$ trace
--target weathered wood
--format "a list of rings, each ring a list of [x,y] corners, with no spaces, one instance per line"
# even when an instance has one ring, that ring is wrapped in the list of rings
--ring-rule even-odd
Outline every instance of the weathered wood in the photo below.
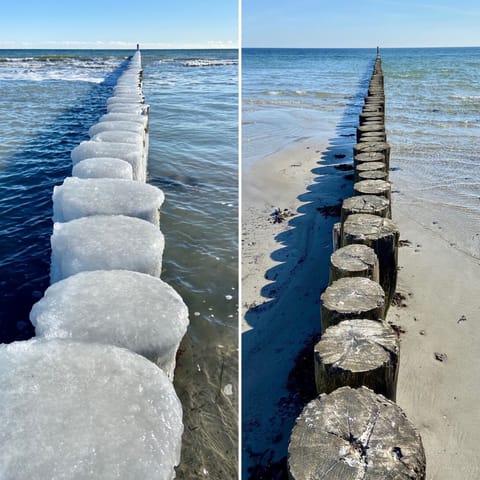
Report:
[[[385,322],[362,319],[344,320],[339,324],[328,328],[324,333],[320,341],[314,347],[315,380],[318,393],[329,393],[340,387],[348,386],[354,388],[365,386],[377,393],[382,394],[394,402],[396,398],[396,389],[398,374],[400,346],[398,336],[394,330]]]
[[[363,143],[367,142],[371,143],[372,142],[376,142],[380,143],[382,142],[386,142],[387,139],[386,132],[368,132],[364,133],[360,133],[357,138],[357,143]]]
[[[362,125],[367,122],[372,121],[379,122],[383,122],[384,120],[384,114],[380,112],[364,112],[359,114],[359,124]]]
[[[385,125],[381,122],[369,122],[364,124],[361,126],[357,127],[356,133],[357,143],[362,136],[376,135],[374,136],[386,136],[385,129]]]
[[[366,153],[372,153],[377,152],[382,153],[385,157],[385,162],[387,169],[389,168],[390,146],[387,142],[373,142],[369,143],[365,142],[366,143],[357,143],[354,147],[354,156],[359,154]]]
[[[370,170],[372,171],[367,171],[359,172],[358,175],[358,181],[369,180],[379,180],[388,181],[388,174],[385,172],[378,170]]]
[[[325,290],[321,296],[322,305],[321,308],[321,332],[325,331],[329,326],[338,324],[342,320],[357,318],[364,318],[374,320],[378,320],[383,317],[385,309],[385,294],[382,288],[378,283],[366,278],[356,277],[342,278],[334,282]]]
[[[387,173],[385,164],[382,162],[361,162],[363,163],[358,163],[355,167],[354,174],[355,172],[355,182],[359,181],[359,174],[363,172],[370,171],[377,171],[382,172],[386,174],[387,177]]]
[[[332,234],[333,252],[335,252],[339,247],[340,249],[341,239],[341,224],[342,223],[339,222],[335,223],[332,230]]]
[[[385,197],[391,203],[391,183],[383,180],[362,180],[354,184],[354,191],[356,195],[375,195]]]
[[[384,153],[378,152],[366,152],[362,153],[359,153],[354,156],[354,167],[356,168],[359,163],[372,162],[382,162],[385,164],[385,168],[386,168],[385,157]]]
[[[343,387],[329,394],[322,394],[307,405],[297,419],[291,435],[288,450],[288,473],[290,480],[424,480],[426,475],[426,460],[421,438],[415,428],[398,405],[365,387],[357,389]]]
[[[376,215],[382,217],[388,217],[390,210],[390,205],[387,199],[381,196],[367,195],[359,195],[345,199],[342,204],[341,215],[341,222],[344,222],[349,215],[356,214],[367,214]]]
[[[386,312],[391,302],[396,286],[397,277],[398,251],[399,232],[398,228],[392,220],[378,216],[369,214],[352,214],[346,218],[342,225],[341,242],[341,246],[360,243],[371,247],[375,252],[379,260],[380,272],[380,284],[385,291],[386,299]]]
[[[378,259],[373,249],[365,245],[357,244],[352,244],[338,249],[331,255],[330,276],[330,284],[341,278],[348,277],[364,277],[379,283],[379,266]]]

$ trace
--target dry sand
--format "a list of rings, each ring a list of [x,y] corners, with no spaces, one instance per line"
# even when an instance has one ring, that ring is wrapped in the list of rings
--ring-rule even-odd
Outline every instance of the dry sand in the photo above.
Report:
[[[242,360],[243,478],[284,478],[289,436],[296,417],[304,406],[315,394],[314,388],[312,352],[320,330],[319,298],[328,281],[332,225],[338,218],[327,214],[341,199],[352,195],[352,182],[344,177],[350,173],[333,166],[351,161],[352,138],[337,138],[327,143],[325,138],[305,139],[263,160],[244,173],[242,193],[242,303],[244,318],[242,341]],[[476,453],[480,432],[478,365],[480,354],[480,297],[479,292],[480,262],[455,248],[440,237],[441,225],[436,222],[427,228],[420,225],[412,218],[412,209],[400,203],[394,194],[393,203],[394,219],[400,228],[401,238],[412,243],[400,248],[399,263],[401,268],[397,290],[405,295],[404,306],[391,307],[388,319],[401,329],[401,357],[397,401],[421,433],[426,451],[428,480],[463,480],[480,478],[480,462]],[[280,223],[274,223],[272,214],[278,208],[295,214]]]

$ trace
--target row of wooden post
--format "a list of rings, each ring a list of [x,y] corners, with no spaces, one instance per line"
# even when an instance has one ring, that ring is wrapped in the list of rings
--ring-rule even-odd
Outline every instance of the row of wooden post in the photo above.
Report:
[[[333,228],[333,253],[331,258],[330,283],[321,297],[321,339],[314,348],[315,380],[319,396],[307,405],[297,420],[290,439],[288,460],[289,478],[297,480],[320,478],[325,479],[366,478],[375,479],[396,478],[425,479],[426,460],[420,436],[395,402],[399,363],[400,346],[397,334],[385,320],[395,292],[397,278],[399,230],[391,218],[391,185],[389,181],[390,146],[386,140],[384,78],[380,53],[377,48],[376,59],[356,132],[356,143],[354,147],[354,196],[343,201],[340,221]]]

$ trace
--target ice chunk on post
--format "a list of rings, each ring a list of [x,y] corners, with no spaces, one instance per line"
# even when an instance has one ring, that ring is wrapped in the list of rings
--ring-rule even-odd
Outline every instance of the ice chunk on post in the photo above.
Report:
[[[94,141],[82,141],[78,146],[73,149],[71,153],[71,157],[74,165],[80,161],[88,158],[97,157],[110,157],[119,158],[126,161],[131,164],[133,171],[133,180],[145,181],[146,177],[146,164],[144,148],[133,144],[118,143]]]
[[[182,299],[174,289],[160,279],[136,272],[117,270],[113,271],[96,271],[79,273],[52,285],[47,289],[43,298],[33,306],[30,316],[37,337],[54,338],[69,338],[80,341],[103,343],[124,347],[144,356],[157,364],[173,380],[176,353],[188,326],[188,310]]]
[[[97,133],[94,137],[91,138],[92,141],[96,141],[118,143],[127,143],[132,144],[142,149],[145,147],[145,143],[144,134],[140,134],[135,132],[109,131]]]
[[[130,94],[115,95],[115,96],[110,97],[107,101],[107,105],[120,104],[140,104],[144,103],[145,99],[143,95],[135,94],[130,93]]]
[[[103,121],[91,126],[89,130],[89,134],[91,138],[100,133],[112,131],[117,132],[132,132],[145,136],[145,127],[141,124],[137,122],[121,120],[115,121]]]
[[[78,218],[95,215],[123,215],[143,219],[157,226],[159,225],[159,210],[164,200],[163,191],[152,185],[131,180],[115,179],[80,179],[73,177],[67,177],[62,185],[54,187],[53,194],[53,222],[67,222]]]
[[[113,113],[108,113],[100,117],[100,122],[121,121],[126,121],[138,123],[144,126],[145,130],[147,128],[149,119],[148,115],[139,115],[135,113],[121,112]]]
[[[104,270],[114,270],[118,269],[136,271],[158,277],[161,273],[162,261],[164,246],[164,237],[158,228],[149,222],[132,217],[122,216],[109,216],[99,215],[97,216],[85,217],[65,223],[55,223],[51,240],[51,267],[50,278],[53,283],[83,271]]]
[[[122,479],[156,479],[169,480],[175,477],[174,466],[180,462],[181,438],[183,430],[181,405],[172,385],[165,373],[150,361],[125,349],[107,345],[92,344],[63,340],[34,339],[0,346],[0,420],[2,427],[0,457],[1,478],[18,480],[37,479],[60,480],[89,479],[115,480]]]
[[[139,115],[146,115],[149,110],[149,105],[145,104],[138,104],[132,103],[134,104],[122,103],[112,104],[107,106],[107,113],[133,113]]]
[[[80,178],[114,178],[132,180],[133,178],[133,173],[132,166],[127,162],[121,159],[104,157],[98,157],[96,158],[89,158],[81,161],[74,165],[72,171],[72,176]]]

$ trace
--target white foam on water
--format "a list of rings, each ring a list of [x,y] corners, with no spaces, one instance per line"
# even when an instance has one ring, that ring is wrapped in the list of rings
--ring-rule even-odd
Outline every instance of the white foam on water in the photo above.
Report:
[[[98,157],[96,158],[89,158],[81,161],[74,165],[72,169],[72,176],[80,178],[117,178],[129,180],[133,180],[133,173],[132,166],[127,162],[121,159],[105,157]]]
[[[0,470],[2,479],[28,480],[37,479],[59,480],[96,479],[108,480],[131,479],[169,480],[175,477],[174,466],[180,462],[182,426],[182,409],[173,387],[166,374],[150,361],[125,349],[107,345],[92,344],[63,340],[33,339],[0,346],[0,420],[2,427],[0,433]]]
[[[163,191],[152,185],[131,180],[103,178],[99,179],[81,179],[74,177],[67,177],[62,185],[54,187],[53,196],[53,222],[66,222],[83,217],[97,215],[124,215],[145,220],[157,226],[159,225],[159,210],[164,201],[164,195]]]
[[[48,288],[43,298],[33,306],[29,319],[35,327],[36,337],[55,338],[70,338],[77,341],[104,343],[126,348],[142,355],[159,365],[172,380],[173,378],[176,354],[188,325],[188,310],[182,299],[174,289],[160,279],[144,274],[124,270],[83,272],[56,283]]]
[[[110,216],[98,215],[78,219],[65,223],[55,222],[51,242],[52,249],[50,279],[54,283],[82,271],[105,270],[115,270],[119,269],[135,271],[159,277],[161,272],[164,243],[164,238],[158,227],[147,221],[120,215]]]

